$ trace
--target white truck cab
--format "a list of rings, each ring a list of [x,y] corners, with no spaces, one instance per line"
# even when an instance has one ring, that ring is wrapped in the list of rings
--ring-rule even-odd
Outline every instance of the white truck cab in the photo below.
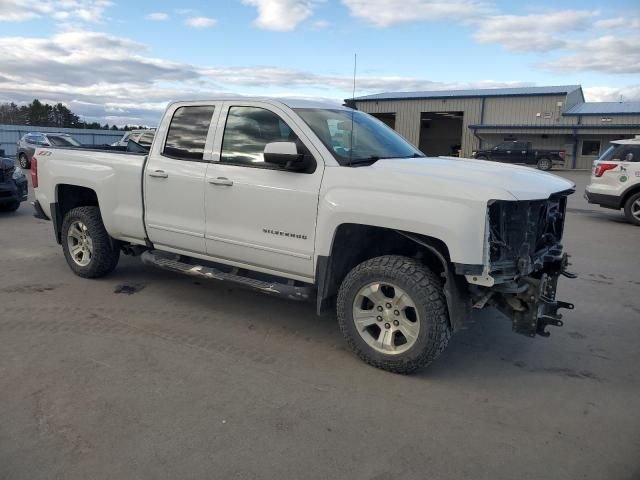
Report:
[[[452,333],[465,327],[473,317],[471,311],[493,305],[510,317],[516,333],[548,336],[547,325],[562,326],[559,309],[574,306],[554,299],[559,275],[571,276],[561,241],[565,219],[566,199],[576,186],[560,177],[522,167],[447,157],[429,158],[377,119],[362,112],[327,103],[243,97],[169,104],[148,153],[48,148],[37,149],[32,170],[36,215],[53,221],[55,237],[62,246],[68,265],[78,275],[91,278],[108,274],[116,267],[120,253],[139,255],[145,263],[199,277],[225,280],[291,299],[316,299],[318,314],[335,308],[342,332],[352,349],[366,362],[389,371],[408,373],[433,361],[445,347]]]
[[[624,209],[625,216],[631,223],[640,226],[640,134],[636,138],[613,141],[608,149],[594,163],[590,183],[585,190],[585,197],[591,204],[597,204],[605,208],[616,209]]]

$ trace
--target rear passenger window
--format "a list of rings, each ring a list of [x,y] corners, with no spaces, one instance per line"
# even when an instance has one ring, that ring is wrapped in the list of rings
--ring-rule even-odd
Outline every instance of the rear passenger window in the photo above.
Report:
[[[171,121],[163,151],[163,155],[178,159],[196,161],[203,159],[204,148],[209,128],[214,110],[214,106],[188,106],[186,107],[179,107],[175,112]]]

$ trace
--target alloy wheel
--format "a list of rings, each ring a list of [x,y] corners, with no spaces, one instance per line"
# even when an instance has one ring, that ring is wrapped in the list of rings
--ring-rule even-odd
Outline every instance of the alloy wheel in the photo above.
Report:
[[[393,283],[385,282],[375,282],[362,287],[355,297],[353,305],[353,320],[360,336],[369,346],[380,353],[389,354],[400,354],[411,348],[416,342],[420,329],[420,320],[416,306],[408,293]]]
[[[91,261],[93,253],[93,243],[86,226],[83,222],[77,220],[72,223],[68,231],[67,236],[68,248],[72,258],[76,264],[82,267],[87,266]]]

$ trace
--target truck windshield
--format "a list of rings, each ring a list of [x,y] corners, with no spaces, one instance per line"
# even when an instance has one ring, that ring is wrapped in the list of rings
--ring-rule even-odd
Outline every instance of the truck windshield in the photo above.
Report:
[[[370,164],[380,159],[424,157],[425,155],[410,144],[394,131],[382,122],[363,112],[341,109],[323,109],[301,108],[295,110],[334,156],[340,165],[344,166]]]

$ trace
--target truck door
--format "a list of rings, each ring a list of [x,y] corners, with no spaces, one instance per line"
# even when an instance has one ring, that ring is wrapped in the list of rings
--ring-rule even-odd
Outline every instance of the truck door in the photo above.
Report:
[[[528,157],[530,146],[530,144],[523,142],[514,142],[513,147],[511,155],[511,163],[528,163]]]
[[[144,174],[145,223],[150,240],[158,247],[202,254],[205,254],[205,177],[208,163],[206,143],[209,137],[212,143],[213,134],[209,135],[212,120],[219,110],[220,104],[213,103],[203,105],[201,101],[196,105],[182,104],[168,110],[151,149]]]
[[[226,103],[220,115],[213,156],[206,173],[206,246],[208,255],[221,261],[273,273],[280,273],[306,280],[313,278],[314,242],[319,192],[324,165],[319,154],[296,124],[296,119],[279,107],[259,102],[248,102],[241,104]],[[298,142],[313,168],[305,172],[290,171],[265,162],[263,152],[267,142]]]
[[[495,161],[504,162],[509,162],[509,156],[511,152],[512,144],[510,143],[503,143],[496,146],[492,149],[491,156],[491,160]]]

